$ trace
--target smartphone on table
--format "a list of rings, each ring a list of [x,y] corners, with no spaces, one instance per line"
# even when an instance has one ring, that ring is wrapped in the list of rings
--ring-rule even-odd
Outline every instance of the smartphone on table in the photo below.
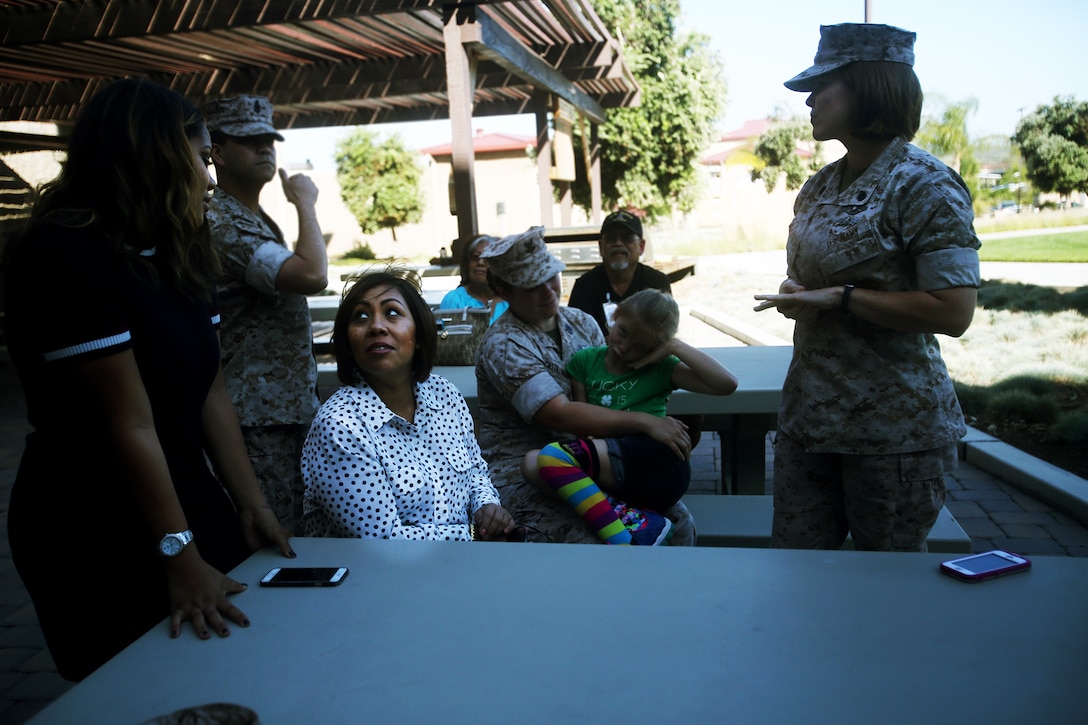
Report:
[[[985,580],[1029,569],[1032,563],[1027,558],[1001,550],[995,550],[988,552],[974,555],[943,562],[940,567],[941,572],[964,581],[972,582]]]
[[[260,581],[260,586],[273,587],[314,587],[335,586],[339,585],[348,573],[348,569],[344,567],[277,567],[270,570]]]

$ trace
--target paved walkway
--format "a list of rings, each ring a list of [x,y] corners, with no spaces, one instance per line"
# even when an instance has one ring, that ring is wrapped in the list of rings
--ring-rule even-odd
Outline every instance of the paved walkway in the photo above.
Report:
[[[7,540],[7,506],[28,426],[25,420],[25,404],[12,364],[0,360],[0,550],[0,725],[17,725],[26,721],[72,686],[58,676],[43,639],[30,600],[14,568]],[[975,552],[999,547],[1029,556],[1088,556],[1088,530],[1073,519],[1049,507],[971,465],[963,464],[949,482],[948,507],[972,540]],[[706,434],[693,453],[692,492],[713,493],[721,480],[721,448],[716,434]],[[770,487],[771,449],[767,446],[767,483]]]

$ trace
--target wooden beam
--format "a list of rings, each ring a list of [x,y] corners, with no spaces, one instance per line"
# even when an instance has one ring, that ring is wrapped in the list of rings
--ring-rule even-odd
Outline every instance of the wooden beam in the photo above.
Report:
[[[444,104],[402,108],[366,108],[339,110],[294,112],[290,108],[282,112],[276,111],[276,128],[287,129],[395,123],[436,120],[450,120],[449,108]],[[476,103],[473,109],[473,118],[514,115],[532,112],[533,105],[531,99]]]
[[[600,224],[602,220],[601,156],[601,150],[599,138],[599,126],[595,124],[590,124],[589,152],[590,160],[588,176],[591,192],[591,220],[594,225]],[[583,138],[583,144],[587,143],[587,139]]]
[[[264,2],[229,0],[212,0],[208,3],[189,0],[106,0],[102,2],[76,2],[42,3],[34,7],[0,5],[0,44],[8,47],[46,43],[62,43],[153,35],[165,35],[195,31],[213,31],[259,26],[377,15],[429,8],[441,9],[443,0],[336,0],[328,2]]]
[[[453,13],[445,19],[443,30],[445,49],[449,115],[451,123],[452,141],[451,168],[459,239],[467,240],[476,235],[478,228],[475,188],[472,120],[476,78],[476,57],[464,40],[464,26],[458,22],[458,13]]]
[[[537,140],[536,147],[537,174],[540,208],[540,224],[549,229],[553,224],[553,195],[551,179],[551,160],[552,152],[549,131],[548,113],[549,105],[547,94],[541,93],[534,96]]]
[[[493,61],[542,90],[552,93],[568,101],[595,123],[604,123],[606,112],[598,103],[578,88],[560,72],[546,63],[534,52],[524,46],[494,21],[475,7],[466,7],[458,11],[463,29],[462,34],[465,43],[480,56]]]

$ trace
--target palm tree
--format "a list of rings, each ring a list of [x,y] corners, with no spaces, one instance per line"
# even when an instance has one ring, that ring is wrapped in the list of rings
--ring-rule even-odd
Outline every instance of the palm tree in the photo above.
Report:
[[[926,117],[917,135],[917,144],[945,161],[959,174],[964,157],[971,156],[972,146],[967,133],[966,122],[968,115],[978,110],[978,101],[972,97],[956,103],[946,104],[939,118]]]

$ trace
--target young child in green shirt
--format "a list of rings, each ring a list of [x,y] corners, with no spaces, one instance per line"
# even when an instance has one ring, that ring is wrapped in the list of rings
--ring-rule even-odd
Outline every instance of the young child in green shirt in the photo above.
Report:
[[[521,468],[528,481],[555,492],[575,509],[605,543],[619,545],[660,545],[668,542],[672,523],[658,513],[672,507],[686,492],[690,479],[690,462],[649,436],[629,435],[616,438],[581,438],[553,443],[527,452]],[[664,417],[671,392],[678,388],[711,395],[728,395],[737,388],[737,378],[711,356],[675,337],[679,324],[679,307],[670,295],[648,288],[624,300],[616,308],[605,346],[585,349],[574,354],[566,366],[572,382],[571,399],[620,410],[644,412]]]

